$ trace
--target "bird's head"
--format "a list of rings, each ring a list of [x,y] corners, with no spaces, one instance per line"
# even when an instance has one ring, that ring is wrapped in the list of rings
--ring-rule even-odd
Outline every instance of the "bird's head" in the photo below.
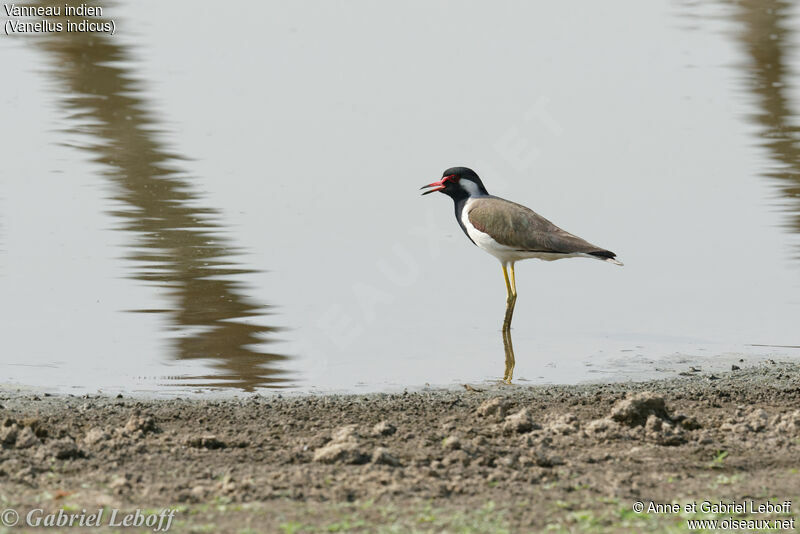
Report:
[[[453,167],[444,171],[441,180],[424,186],[420,189],[429,189],[421,194],[425,195],[434,192],[441,192],[449,196],[455,200],[476,196],[489,195],[478,175],[471,169],[464,167]]]

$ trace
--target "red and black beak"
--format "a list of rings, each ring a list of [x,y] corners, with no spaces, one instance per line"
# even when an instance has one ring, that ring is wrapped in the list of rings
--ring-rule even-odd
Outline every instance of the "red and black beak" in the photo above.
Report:
[[[449,179],[453,178],[454,175],[450,175],[444,177],[439,181],[421,187],[420,189],[433,188],[421,193],[424,195],[435,192],[444,190],[446,188],[446,184]]]

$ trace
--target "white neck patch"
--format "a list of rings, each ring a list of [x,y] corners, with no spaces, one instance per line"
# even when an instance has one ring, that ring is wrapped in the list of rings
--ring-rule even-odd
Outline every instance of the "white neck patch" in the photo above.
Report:
[[[479,186],[474,182],[468,179],[461,179],[458,184],[471,196],[476,196],[480,194]]]

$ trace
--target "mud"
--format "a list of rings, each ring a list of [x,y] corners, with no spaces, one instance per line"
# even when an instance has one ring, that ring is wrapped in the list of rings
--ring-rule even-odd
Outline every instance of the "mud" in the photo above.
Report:
[[[654,382],[571,386],[486,386],[395,394],[305,396],[255,395],[224,399],[180,398],[165,400],[95,396],[56,396],[2,389],[0,397],[0,508],[13,508],[23,516],[28,510],[159,509],[167,507],[178,510],[171,531],[268,532],[436,532],[629,531],[675,528],[685,533],[685,518],[673,513],[633,513],[632,503],[685,503],[693,501],[793,501],[791,512],[756,517],[794,518],[800,499],[800,367],[790,363],[765,363],[725,374],[692,376]]]

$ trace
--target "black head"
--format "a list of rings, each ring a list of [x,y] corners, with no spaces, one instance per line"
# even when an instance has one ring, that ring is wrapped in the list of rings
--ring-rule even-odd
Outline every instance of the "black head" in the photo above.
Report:
[[[453,167],[444,171],[441,180],[422,187],[422,189],[429,188],[433,188],[424,192],[423,195],[438,191],[443,193],[449,196],[455,200],[478,196],[484,196],[488,194],[479,176],[471,169],[464,167]]]

